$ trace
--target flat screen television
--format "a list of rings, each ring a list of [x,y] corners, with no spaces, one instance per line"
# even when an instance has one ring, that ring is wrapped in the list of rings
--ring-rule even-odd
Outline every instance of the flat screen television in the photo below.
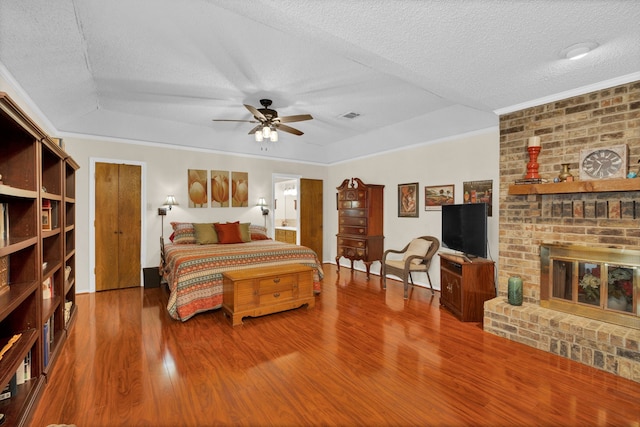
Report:
[[[486,203],[474,203],[470,204],[442,205],[442,242],[443,246],[452,250],[461,252],[466,256],[486,258],[487,252],[487,228],[488,206]]]

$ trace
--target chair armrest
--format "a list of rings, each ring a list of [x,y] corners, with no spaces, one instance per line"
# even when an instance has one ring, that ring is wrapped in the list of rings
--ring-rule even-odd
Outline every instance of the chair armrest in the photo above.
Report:
[[[397,254],[401,254],[405,252],[406,251],[406,247],[404,250],[399,250],[389,249],[384,251],[382,260],[383,264],[386,259],[388,254],[390,253]]]

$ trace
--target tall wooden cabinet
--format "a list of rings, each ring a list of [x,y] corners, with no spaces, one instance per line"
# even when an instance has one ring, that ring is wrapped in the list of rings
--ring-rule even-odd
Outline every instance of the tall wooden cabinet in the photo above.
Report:
[[[369,278],[371,264],[375,261],[381,261],[384,249],[383,218],[384,207],[383,198],[384,185],[365,184],[358,178],[345,179],[337,189],[338,219],[337,250],[336,263],[339,272],[340,266],[339,261],[342,256],[351,260],[351,269],[355,260],[363,261],[366,267],[367,278]]]
[[[33,408],[46,382],[46,376],[59,353],[75,314],[75,171],[79,166],[63,152],[56,141],[48,136],[4,93],[0,93],[0,222],[0,267],[0,290],[0,348],[7,348],[0,362],[0,388],[14,381],[17,385],[9,399],[0,401],[0,412],[6,416],[6,425],[18,426],[26,424]]]

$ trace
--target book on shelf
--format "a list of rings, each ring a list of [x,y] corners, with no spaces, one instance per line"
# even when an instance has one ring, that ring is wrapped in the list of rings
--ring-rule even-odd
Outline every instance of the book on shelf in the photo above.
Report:
[[[49,362],[49,352],[50,348],[49,333],[49,320],[44,324],[43,331],[43,352],[44,366],[47,367]]]
[[[16,371],[16,381],[17,385],[20,385],[31,379],[31,351],[29,351]]]
[[[47,208],[42,208],[42,221],[41,219],[42,225],[42,230],[51,230],[52,228],[51,215],[51,208],[49,207]]]
[[[541,178],[530,178],[526,179],[517,179],[514,184],[536,184],[547,183],[548,181],[547,179]]]
[[[9,205],[6,203],[0,203],[0,247],[8,245],[9,240]]]
[[[45,326],[47,330],[45,334],[44,335],[45,340],[51,344],[53,343],[54,337],[54,324],[55,314],[52,314],[47,321],[44,326]]]
[[[0,294],[1,294],[9,290],[9,255],[0,258]]]
[[[71,301],[65,301],[64,314],[65,326],[66,326],[70,318],[72,306],[73,306],[73,302]]]
[[[53,346],[53,316],[51,316],[44,325],[42,332],[42,339],[44,342],[43,349],[44,365],[46,368],[49,364],[49,355]]]
[[[51,211],[51,225],[52,229],[56,229],[59,228],[59,208],[58,210],[59,205],[57,201],[52,204]]]
[[[17,374],[14,374],[10,381],[0,392],[0,401],[8,399],[16,395],[17,391]]]

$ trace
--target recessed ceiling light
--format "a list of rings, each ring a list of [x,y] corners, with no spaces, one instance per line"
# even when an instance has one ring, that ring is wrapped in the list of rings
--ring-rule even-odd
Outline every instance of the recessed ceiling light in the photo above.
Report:
[[[591,51],[600,45],[596,43],[592,42],[581,43],[575,44],[566,48],[560,52],[560,57],[565,58],[571,60],[576,60],[581,58],[587,55]]]

